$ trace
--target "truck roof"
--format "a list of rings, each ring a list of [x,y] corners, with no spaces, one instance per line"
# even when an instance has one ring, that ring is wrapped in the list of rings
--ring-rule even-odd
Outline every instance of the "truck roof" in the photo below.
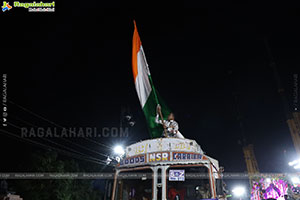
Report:
[[[145,166],[146,165],[150,166],[165,165],[192,164],[211,163],[218,171],[219,167],[218,161],[204,154],[204,153],[199,144],[194,140],[183,138],[185,139],[177,138],[172,138],[160,138],[144,140],[130,145],[126,147],[125,152],[125,156],[121,160],[117,167],[117,168]]]

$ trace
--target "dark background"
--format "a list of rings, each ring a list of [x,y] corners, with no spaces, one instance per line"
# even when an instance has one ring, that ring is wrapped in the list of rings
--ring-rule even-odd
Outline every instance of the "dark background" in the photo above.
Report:
[[[243,139],[237,118],[235,94],[237,98],[247,141],[254,144],[255,152],[261,172],[284,172],[290,170],[286,163],[295,158],[295,152],[285,117],[282,103],[277,91],[276,83],[263,40],[267,38],[285,88],[287,93],[288,103],[292,106],[294,74],[298,74],[299,66],[299,18],[294,9],[253,9],[247,4],[234,4],[228,9],[216,9],[215,6],[197,5],[187,1],[182,4],[173,3],[174,8],[167,4],[135,7],[137,2],[127,4],[118,2],[106,3],[105,2],[67,3],[56,2],[56,13],[28,13],[24,8],[15,8],[0,15],[6,23],[1,30],[2,40],[1,48],[2,54],[1,68],[8,76],[8,99],[60,125],[67,127],[118,127],[122,108],[129,107],[136,122],[130,133],[130,138],[95,138],[96,141],[112,146],[120,141],[125,145],[141,139],[149,139],[143,114],[136,93],[131,68],[131,46],[133,30],[133,19],[136,20],[143,46],[155,86],[171,109],[175,112],[182,134],[187,138],[195,139],[209,156],[218,159],[227,172],[242,172],[246,171],[242,148],[238,141]],[[0,135],[1,167],[2,171],[12,171],[21,170],[29,155],[39,148],[4,135]],[[8,104],[9,121],[19,126],[25,126],[16,117],[30,122],[38,126],[53,126],[12,104]],[[95,150],[109,154],[109,149],[76,138],[77,143]],[[20,131],[12,127],[6,128],[17,135]],[[93,156],[102,159],[106,158],[93,154]],[[81,150],[88,154],[92,152]]]

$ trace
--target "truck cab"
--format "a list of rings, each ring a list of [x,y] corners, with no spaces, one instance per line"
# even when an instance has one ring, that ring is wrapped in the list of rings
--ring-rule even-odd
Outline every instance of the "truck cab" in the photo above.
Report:
[[[146,140],[127,146],[125,150],[125,155],[116,166],[112,191],[112,200],[176,200],[225,199],[223,191],[222,175],[219,169],[219,165],[218,161],[204,154],[200,146],[196,141],[188,139],[172,138],[158,138]]]

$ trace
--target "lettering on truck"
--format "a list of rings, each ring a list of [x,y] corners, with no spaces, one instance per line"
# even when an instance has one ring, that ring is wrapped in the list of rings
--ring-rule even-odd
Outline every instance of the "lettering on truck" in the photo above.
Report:
[[[127,165],[138,164],[145,163],[145,155],[140,155],[142,156],[138,156],[126,158],[120,161],[120,162],[121,167],[123,165]]]
[[[201,154],[189,153],[179,153],[173,152],[173,161],[176,160],[200,160],[202,159],[202,155]]]
[[[170,157],[168,152],[159,152],[157,153],[150,153],[148,154],[149,158],[149,162],[153,162],[164,161],[169,161],[169,157]]]

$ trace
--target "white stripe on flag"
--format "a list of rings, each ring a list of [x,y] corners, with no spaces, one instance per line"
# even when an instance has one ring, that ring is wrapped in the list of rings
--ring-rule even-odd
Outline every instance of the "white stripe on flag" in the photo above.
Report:
[[[142,108],[143,108],[150,94],[152,89],[151,86],[148,75],[149,75],[149,71],[147,62],[146,62],[142,46],[141,46],[137,56],[137,62],[138,72],[135,83],[136,88],[137,92]]]

